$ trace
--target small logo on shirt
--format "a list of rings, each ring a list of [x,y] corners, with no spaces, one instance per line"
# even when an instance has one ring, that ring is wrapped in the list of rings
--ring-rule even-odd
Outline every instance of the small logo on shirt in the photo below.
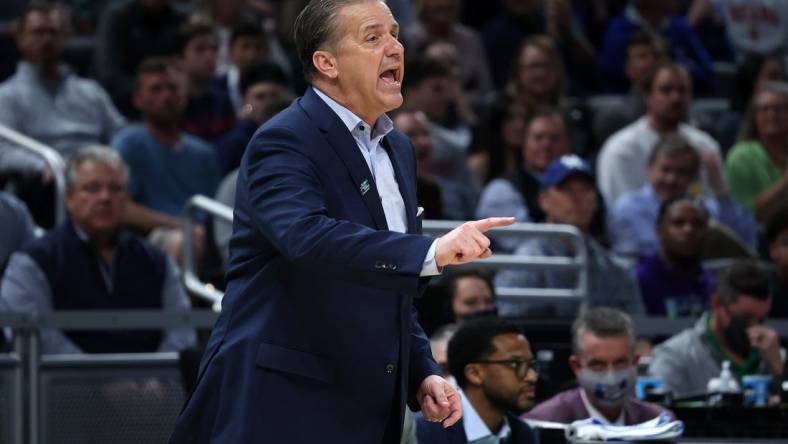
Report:
[[[370,185],[367,179],[365,179],[360,185],[360,189],[362,196],[366,194],[370,189]]]

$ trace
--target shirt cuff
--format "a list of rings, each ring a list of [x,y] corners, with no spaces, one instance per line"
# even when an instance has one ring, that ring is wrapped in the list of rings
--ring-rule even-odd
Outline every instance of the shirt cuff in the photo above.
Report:
[[[422,269],[419,276],[432,276],[441,274],[442,268],[438,268],[435,258],[435,252],[437,240],[437,238],[431,245],[426,255],[424,260]]]

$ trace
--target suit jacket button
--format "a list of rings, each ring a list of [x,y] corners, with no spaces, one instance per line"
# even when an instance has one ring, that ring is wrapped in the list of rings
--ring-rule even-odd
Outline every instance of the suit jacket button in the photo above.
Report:
[[[395,365],[390,363],[385,366],[385,372],[388,374],[393,374],[395,369]]]

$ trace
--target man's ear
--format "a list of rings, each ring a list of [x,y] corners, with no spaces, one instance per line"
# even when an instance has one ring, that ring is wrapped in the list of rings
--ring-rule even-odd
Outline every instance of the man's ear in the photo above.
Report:
[[[581,365],[577,357],[573,354],[569,356],[568,361],[569,365],[576,377],[580,374]]]
[[[464,371],[465,377],[468,382],[474,385],[481,385],[483,382],[483,371],[480,366],[473,364],[469,364],[465,366]]]
[[[314,52],[312,58],[312,63],[316,70],[316,71],[333,80],[337,78],[339,73],[338,67],[334,55],[327,51],[320,50]]]

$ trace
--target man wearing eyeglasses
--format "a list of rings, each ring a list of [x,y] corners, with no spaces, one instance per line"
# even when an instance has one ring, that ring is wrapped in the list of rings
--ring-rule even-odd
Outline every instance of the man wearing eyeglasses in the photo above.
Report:
[[[448,366],[460,389],[463,408],[463,418],[453,426],[444,429],[440,424],[428,422],[421,414],[417,414],[417,435],[419,443],[440,444],[464,444],[537,443],[535,432],[515,415],[529,409],[533,404],[536,383],[538,376],[535,366],[535,360],[529,344],[517,325],[499,318],[481,318],[463,324],[448,343]]]
[[[69,215],[69,219],[41,238],[32,241],[11,256],[0,286],[0,310],[45,313],[62,310],[88,310],[93,309],[114,310],[137,309],[187,311],[190,307],[188,298],[180,283],[178,267],[164,253],[137,236],[123,229],[122,221],[127,202],[128,169],[116,152],[103,147],[87,147],[76,152],[71,158],[66,169],[66,191],[65,202]],[[47,329],[40,331],[41,353],[129,353],[178,351],[194,345],[197,333],[189,329],[121,331],[65,331]]]
[[[592,417],[605,424],[630,425],[645,422],[659,415],[664,409],[654,404],[639,401],[634,396],[638,357],[635,353],[635,338],[631,318],[621,311],[605,307],[599,307],[587,311],[577,318],[572,326],[573,353],[569,359],[569,363],[577,378],[580,387],[562,392],[538,405],[522,418],[567,423]]]

